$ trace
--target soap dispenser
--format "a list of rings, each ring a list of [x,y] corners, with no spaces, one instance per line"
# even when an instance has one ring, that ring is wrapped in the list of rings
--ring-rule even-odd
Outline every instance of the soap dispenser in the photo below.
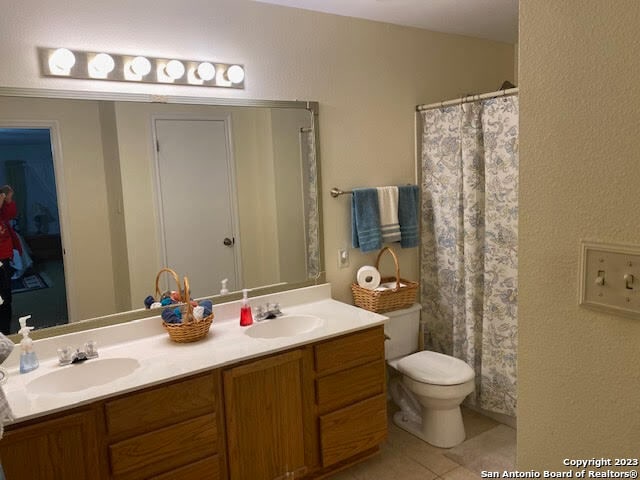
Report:
[[[248,289],[242,289],[243,296],[240,314],[240,326],[247,326],[252,325],[253,321],[252,313],[251,308],[248,301]]]
[[[226,278],[222,280],[221,279],[221,284],[220,295],[224,295],[229,293],[229,291],[227,287],[228,279]]]
[[[33,341],[29,336],[30,331],[35,327],[26,326],[26,321],[31,318],[31,315],[27,315],[19,318],[19,322],[21,327],[18,333],[24,336],[20,343],[22,351],[20,358],[20,373],[27,373],[36,369],[39,367],[39,362],[33,347]]]

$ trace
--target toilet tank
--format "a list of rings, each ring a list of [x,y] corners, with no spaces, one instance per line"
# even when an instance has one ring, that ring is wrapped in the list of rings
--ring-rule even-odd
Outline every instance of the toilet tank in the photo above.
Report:
[[[421,304],[415,304],[408,308],[382,313],[390,319],[385,323],[384,330],[389,339],[385,341],[385,358],[389,360],[408,355],[417,351],[418,345]]]

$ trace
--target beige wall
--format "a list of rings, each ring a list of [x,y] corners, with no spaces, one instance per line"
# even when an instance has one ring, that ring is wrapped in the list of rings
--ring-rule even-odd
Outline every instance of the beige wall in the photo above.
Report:
[[[57,161],[62,161],[62,172],[56,171],[57,178],[62,178],[64,197],[59,197],[62,233],[65,248],[68,252],[65,259],[68,295],[70,303],[69,317],[73,321],[113,313],[115,309],[114,286],[104,161],[101,145],[101,132],[97,102],[31,99],[0,97],[0,123],[15,126],[21,122],[31,122],[32,126],[45,125],[55,122],[63,154]]]
[[[416,104],[454,98],[470,92],[494,91],[507,79],[513,81],[514,54],[512,45],[361,20],[238,0],[187,0],[180,2],[169,0],[112,0],[107,10],[102,3],[82,0],[68,0],[63,10],[54,2],[24,0],[15,4],[0,17],[3,40],[0,44],[0,58],[7,59],[0,73],[0,85],[186,95],[275,99],[308,99],[320,102],[320,138],[323,215],[327,278],[332,282],[334,297],[351,302],[350,285],[359,266],[373,262],[374,255],[352,250],[350,268],[337,270],[337,250],[349,244],[349,197],[331,198],[328,190],[333,186],[344,188],[411,182],[414,178],[414,109]],[[35,51],[37,45],[57,45],[89,49],[241,62],[247,67],[246,90],[238,91],[40,78]],[[400,252],[402,274],[409,278],[418,278],[417,249]],[[139,252],[128,251],[130,258]],[[153,233],[143,229],[140,234]]]
[[[533,0],[520,3],[520,137],[519,316],[518,467],[522,469],[566,470],[561,463],[564,458],[637,457],[640,444],[640,321],[585,310],[577,305],[580,239],[640,244],[640,170],[638,166],[640,103],[640,58],[636,53],[640,12],[637,0],[562,2]]]

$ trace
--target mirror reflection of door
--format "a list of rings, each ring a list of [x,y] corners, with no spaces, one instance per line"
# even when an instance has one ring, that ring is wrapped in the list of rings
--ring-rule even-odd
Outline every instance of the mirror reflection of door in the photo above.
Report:
[[[17,208],[17,217],[9,222],[16,233],[14,243],[19,241],[20,249],[15,244],[11,264],[12,313],[11,333],[16,333],[19,327],[17,319],[21,316],[32,315],[29,324],[39,328],[68,322],[67,295],[66,290],[56,180],[50,130],[46,128],[0,128],[0,185],[10,184],[14,191],[14,198]]]
[[[235,174],[232,163],[228,118],[200,120],[155,118],[158,215],[160,223],[160,239],[163,265],[173,269],[180,275],[189,276],[192,298],[203,296],[219,291],[222,279],[228,278],[228,290],[233,291],[241,287],[239,249],[239,240],[236,230],[236,205],[232,187],[235,183]],[[170,283],[161,288],[174,288]],[[242,195],[242,186],[238,187],[238,194]]]

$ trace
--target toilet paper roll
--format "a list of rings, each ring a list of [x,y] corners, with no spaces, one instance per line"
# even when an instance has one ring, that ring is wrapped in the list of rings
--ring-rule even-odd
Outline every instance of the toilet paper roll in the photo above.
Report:
[[[357,273],[357,281],[358,285],[362,287],[370,290],[374,290],[380,285],[381,277],[379,272],[376,268],[372,266],[367,265],[360,268]]]

